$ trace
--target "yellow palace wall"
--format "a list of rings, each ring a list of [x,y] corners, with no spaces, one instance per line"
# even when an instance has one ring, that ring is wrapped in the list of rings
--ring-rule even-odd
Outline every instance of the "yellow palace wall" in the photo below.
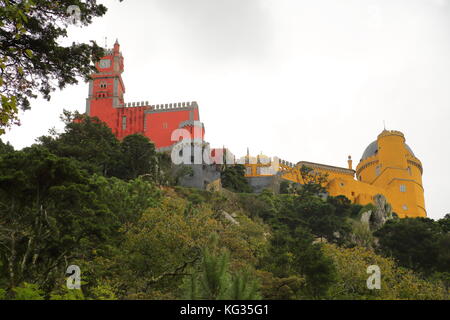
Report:
[[[422,165],[419,159],[415,157],[410,148],[406,145],[404,136],[401,132],[384,130],[373,143],[373,148],[368,147],[365,152],[355,171],[351,167],[351,160],[349,160],[349,168],[343,168],[308,162],[300,162],[295,165],[280,164],[279,170],[283,179],[298,183],[303,183],[300,173],[300,169],[302,165],[312,168],[316,172],[328,175],[327,182],[325,186],[330,195],[334,196],[343,195],[354,203],[363,205],[373,203],[373,197],[377,194],[383,194],[396,213],[401,217],[426,217],[424,198],[424,190],[422,184]],[[267,166],[262,164],[246,164],[248,177],[258,176],[258,167]]]

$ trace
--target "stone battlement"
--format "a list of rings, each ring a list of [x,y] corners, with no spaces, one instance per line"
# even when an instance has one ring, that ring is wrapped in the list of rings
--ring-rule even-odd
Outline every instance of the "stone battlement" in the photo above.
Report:
[[[387,136],[393,136],[393,135],[402,137],[404,141],[405,139],[404,134],[402,132],[394,130],[384,130],[378,135],[378,139],[379,138]]]
[[[295,167],[295,164],[291,162],[285,160],[279,159],[279,164],[287,167],[291,167],[291,168]]]
[[[152,109],[157,110],[165,110],[185,108],[198,108],[198,105],[196,101],[192,101],[194,102],[182,102],[165,104],[161,104],[151,105]]]
[[[114,54],[114,49],[105,49],[105,56],[109,56]],[[119,55],[122,56],[122,52],[119,52]]]
[[[140,102],[131,102],[125,103],[120,105],[120,107],[128,108],[129,107],[140,107],[149,106],[149,102],[147,101],[142,101]]]
[[[182,102],[176,103],[162,104],[150,105],[148,101],[141,101],[137,102],[128,102],[120,105],[120,107],[126,107],[124,108],[135,107],[149,107],[153,109],[154,110],[169,110],[173,109],[174,110],[184,108],[198,108],[198,106],[197,102],[193,101],[194,102]]]

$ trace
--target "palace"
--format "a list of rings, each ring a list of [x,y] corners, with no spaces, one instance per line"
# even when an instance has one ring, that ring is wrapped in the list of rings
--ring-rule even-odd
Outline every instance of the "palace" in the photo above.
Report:
[[[399,217],[425,217],[424,190],[422,184],[422,175],[423,171],[421,162],[405,142],[405,137],[401,132],[384,130],[378,136],[365,150],[356,169],[353,170],[351,156],[348,160],[348,168],[339,167],[303,161],[294,164],[286,161],[274,161],[266,157],[252,157],[248,154],[241,159],[246,168],[246,176],[255,193],[269,187],[278,193],[280,181],[288,181],[299,184],[303,183],[300,170],[303,165],[327,175],[326,190],[332,196],[344,195],[354,203],[365,205],[373,202],[374,196],[379,194],[385,197]],[[97,71],[89,82],[89,92],[86,104],[86,115],[97,117],[109,126],[119,140],[128,135],[138,133],[142,134],[154,142],[156,149],[161,152],[170,152],[179,139],[173,139],[172,133],[177,129],[186,129],[192,139],[213,155],[219,150],[223,152],[222,148],[209,151],[209,144],[204,141],[205,128],[200,119],[198,103],[194,102],[175,103],[151,105],[146,101],[128,103],[124,101],[125,86],[121,76],[124,70],[124,61],[119,44],[116,40],[113,50],[108,50],[106,55],[96,65]],[[183,185],[207,189],[216,188],[220,183],[220,174],[215,165],[196,164],[191,177],[181,181]]]
[[[125,103],[124,99],[125,87],[121,75],[124,70],[124,60],[117,40],[112,50],[108,50],[106,55],[96,65],[98,72],[94,74],[89,82],[89,93],[86,102],[86,114],[92,117],[97,117],[109,126],[118,139],[139,132],[153,141],[157,150],[162,151],[169,150],[174,143],[171,139],[172,132],[177,129],[185,129],[191,133],[192,138],[203,140],[204,132],[204,125],[200,122],[199,109],[196,102],[183,102],[154,105],[149,105],[148,101],[132,102]]]
[[[365,150],[357,167],[353,170],[351,157],[348,158],[348,168],[339,167],[302,161],[295,164],[282,160],[275,164],[260,157],[252,158],[247,155],[245,163],[247,171],[246,175],[254,187],[258,188],[277,187],[277,178],[301,184],[303,183],[300,170],[303,165],[312,169],[316,172],[327,175],[327,181],[324,186],[329,194],[333,196],[344,195],[354,203],[364,205],[372,202],[375,195],[380,194],[384,196],[391,205],[394,212],[400,217],[426,217],[426,211],[424,201],[424,190],[422,184],[422,175],[423,171],[421,162],[406,143],[402,132],[383,130],[378,136],[376,140],[369,144]],[[275,172],[271,172],[268,168],[275,168]]]

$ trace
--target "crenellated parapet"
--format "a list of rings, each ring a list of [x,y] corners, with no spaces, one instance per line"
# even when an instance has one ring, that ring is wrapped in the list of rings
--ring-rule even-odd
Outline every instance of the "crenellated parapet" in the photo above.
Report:
[[[148,101],[140,101],[136,102],[129,102],[121,104],[120,103],[120,107],[128,108],[133,107],[150,107],[153,111],[160,110],[177,110],[189,108],[198,108],[198,106],[197,102],[193,101],[194,102],[180,102],[176,103],[162,104],[150,105]]]
[[[384,130],[378,135],[378,139],[383,137],[390,136],[398,136],[403,138],[403,141],[405,141],[405,138],[403,133],[399,131],[395,130]]]
[[[105,56],[109,56],[114,54],[114,49],[110,48],[109,49],[105,49]],[[120,57],[121,55],[122,57],[122,53],[121,51],[118,52]]]
[[[420,171],[421,174],[423,174],[423,168],[420,162],[420,161],[407,160],[407,163],[410,165],[417,167]]]
[[[303,165],[309,168],[313,169],[317,169],[323,171],[337,173],[347,175],[354,176],[355,170],[346,168],[333,166],[310,162],[305,161],[301,161],[297,163],[298,168],[303,166]]]
[[[147,110],[146,113],[170,112],[175,111],[181,111],[197,109],[198,105],[196,101],[192,101],[194,102],[182,102],[174,103],[162,104],[150,105],[150,110]]]
[[[291,162],[285,160],[279,159],[279,163],[281,167],[282,166],[290,168],[294,168],[295,166],[295,164]]]
[[[148,101],[142,101],[138,102],[131,102],[125,103],[120,105],[120,107],[128,108],[133,107],[146,107],[150,106]]]

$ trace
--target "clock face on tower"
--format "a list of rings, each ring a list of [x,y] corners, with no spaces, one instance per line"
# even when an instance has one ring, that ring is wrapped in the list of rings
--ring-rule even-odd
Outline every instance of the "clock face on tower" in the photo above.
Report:
[[[112,62],[108,59],[103,59],[101,60],[100,60],[99,64],[99,68],[103,69],[105,68],[109,68],[110,66],[110,62]]]

